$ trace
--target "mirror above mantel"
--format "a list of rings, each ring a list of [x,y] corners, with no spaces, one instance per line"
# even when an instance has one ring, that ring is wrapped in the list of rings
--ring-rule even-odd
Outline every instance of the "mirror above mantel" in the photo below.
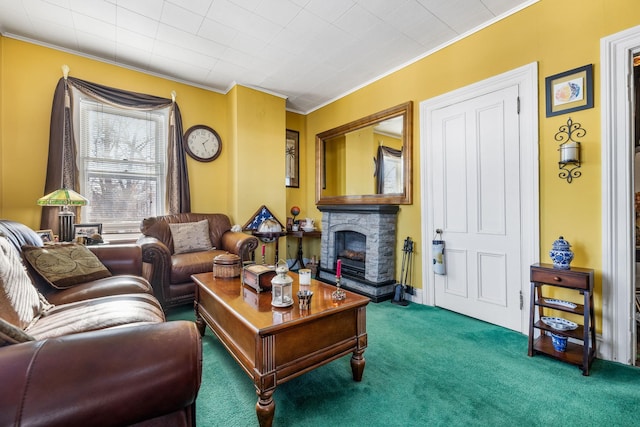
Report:
[[[412,204],[412,131],[413,105],[411,101],[362,118],[316,135],[316,204],[321,205],[362,204]]]

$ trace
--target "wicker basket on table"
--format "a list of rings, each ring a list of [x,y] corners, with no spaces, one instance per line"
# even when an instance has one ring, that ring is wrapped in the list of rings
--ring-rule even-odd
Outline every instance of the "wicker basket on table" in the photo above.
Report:
[[[239,256],[234,254],[231,254],[227,252],[227,253],[216,256],[213,261],[213,276],[221,278],[232,278],[239,277],[241,273],[241,260]]]

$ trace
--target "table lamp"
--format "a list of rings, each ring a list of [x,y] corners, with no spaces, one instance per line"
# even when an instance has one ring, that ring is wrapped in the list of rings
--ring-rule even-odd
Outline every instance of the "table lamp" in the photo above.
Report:
[[[73,241],[73,227],[75,215],[73,211],[69,210],[69,206],[84,206],[88,204],[89,200],[72,190],[65,188],[61,188],[38,199],[37,204],[41,206],[59,206],[62,208],[59,213],[60,226],[59,231],[59,235],[60,241]]]

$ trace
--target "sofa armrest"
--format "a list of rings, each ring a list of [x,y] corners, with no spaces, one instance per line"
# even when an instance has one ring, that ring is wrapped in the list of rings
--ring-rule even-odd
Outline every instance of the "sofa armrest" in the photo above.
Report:
[[[165,300],[169,299],[170,295],[171,262],[171,253],[169,249],[163,242],[156,238],[147,236],[143,236],[138,239],[137,244],[141,247],[142,253],[142,261],[151,265],[151,270],[149,276],[149,281],[154,289],[154,294],[164,307]]]
[[[158,324],[118,328],[77,334],[13,345],[0,348],[0,383],[7,392],[0,394],[0,425],[73,426],[128,425],[183,410],[194,405],[201,382],[202,362],[202,349],[201,338],[193,322],[177,321]],[[195,410],[189,410],[192,417]]]
[[[258,247],[258,239],[254,236],[241,232],[228,231],[223,234],[221,239],[222,247],[221,249],[240,256],[243,261],[249,260],[249,254]]]
[[[100,260],[113,275],[128,274],[142,276],[142,250],[140,246],[135,244],[106,244],[104,245],[91,245],[87,246]]]

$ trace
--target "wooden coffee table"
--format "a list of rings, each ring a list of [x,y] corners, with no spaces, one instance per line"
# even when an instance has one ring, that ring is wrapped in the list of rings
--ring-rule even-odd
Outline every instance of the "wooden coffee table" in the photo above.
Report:
[[[345,301],[332,302],[331,294],[336,288],[313,279],[308,288],[314,292],[309,310],[301,311],[298,306],[297,292],[299,288],[297,275],[291,275],[294,279],[293,287],[294,305],[287,308],[278,308],[271,306],[271,292],[256,293],[253,289],[241,284],[240,278],[216,278],[210,272],[191,276],[196,285],[195,311],[197,324],[201,334],[205,333],[205,326],[209,326],[231,354],[253,380],[258,394],[256,412],[260,426],[272,426],[275,409],[273,396],[276,386],[352,352],[351,363],[353,380],[361,381],[365,365],[364,351],[367,346],[366,319],[366,308],[369,298],[347,291]]]

